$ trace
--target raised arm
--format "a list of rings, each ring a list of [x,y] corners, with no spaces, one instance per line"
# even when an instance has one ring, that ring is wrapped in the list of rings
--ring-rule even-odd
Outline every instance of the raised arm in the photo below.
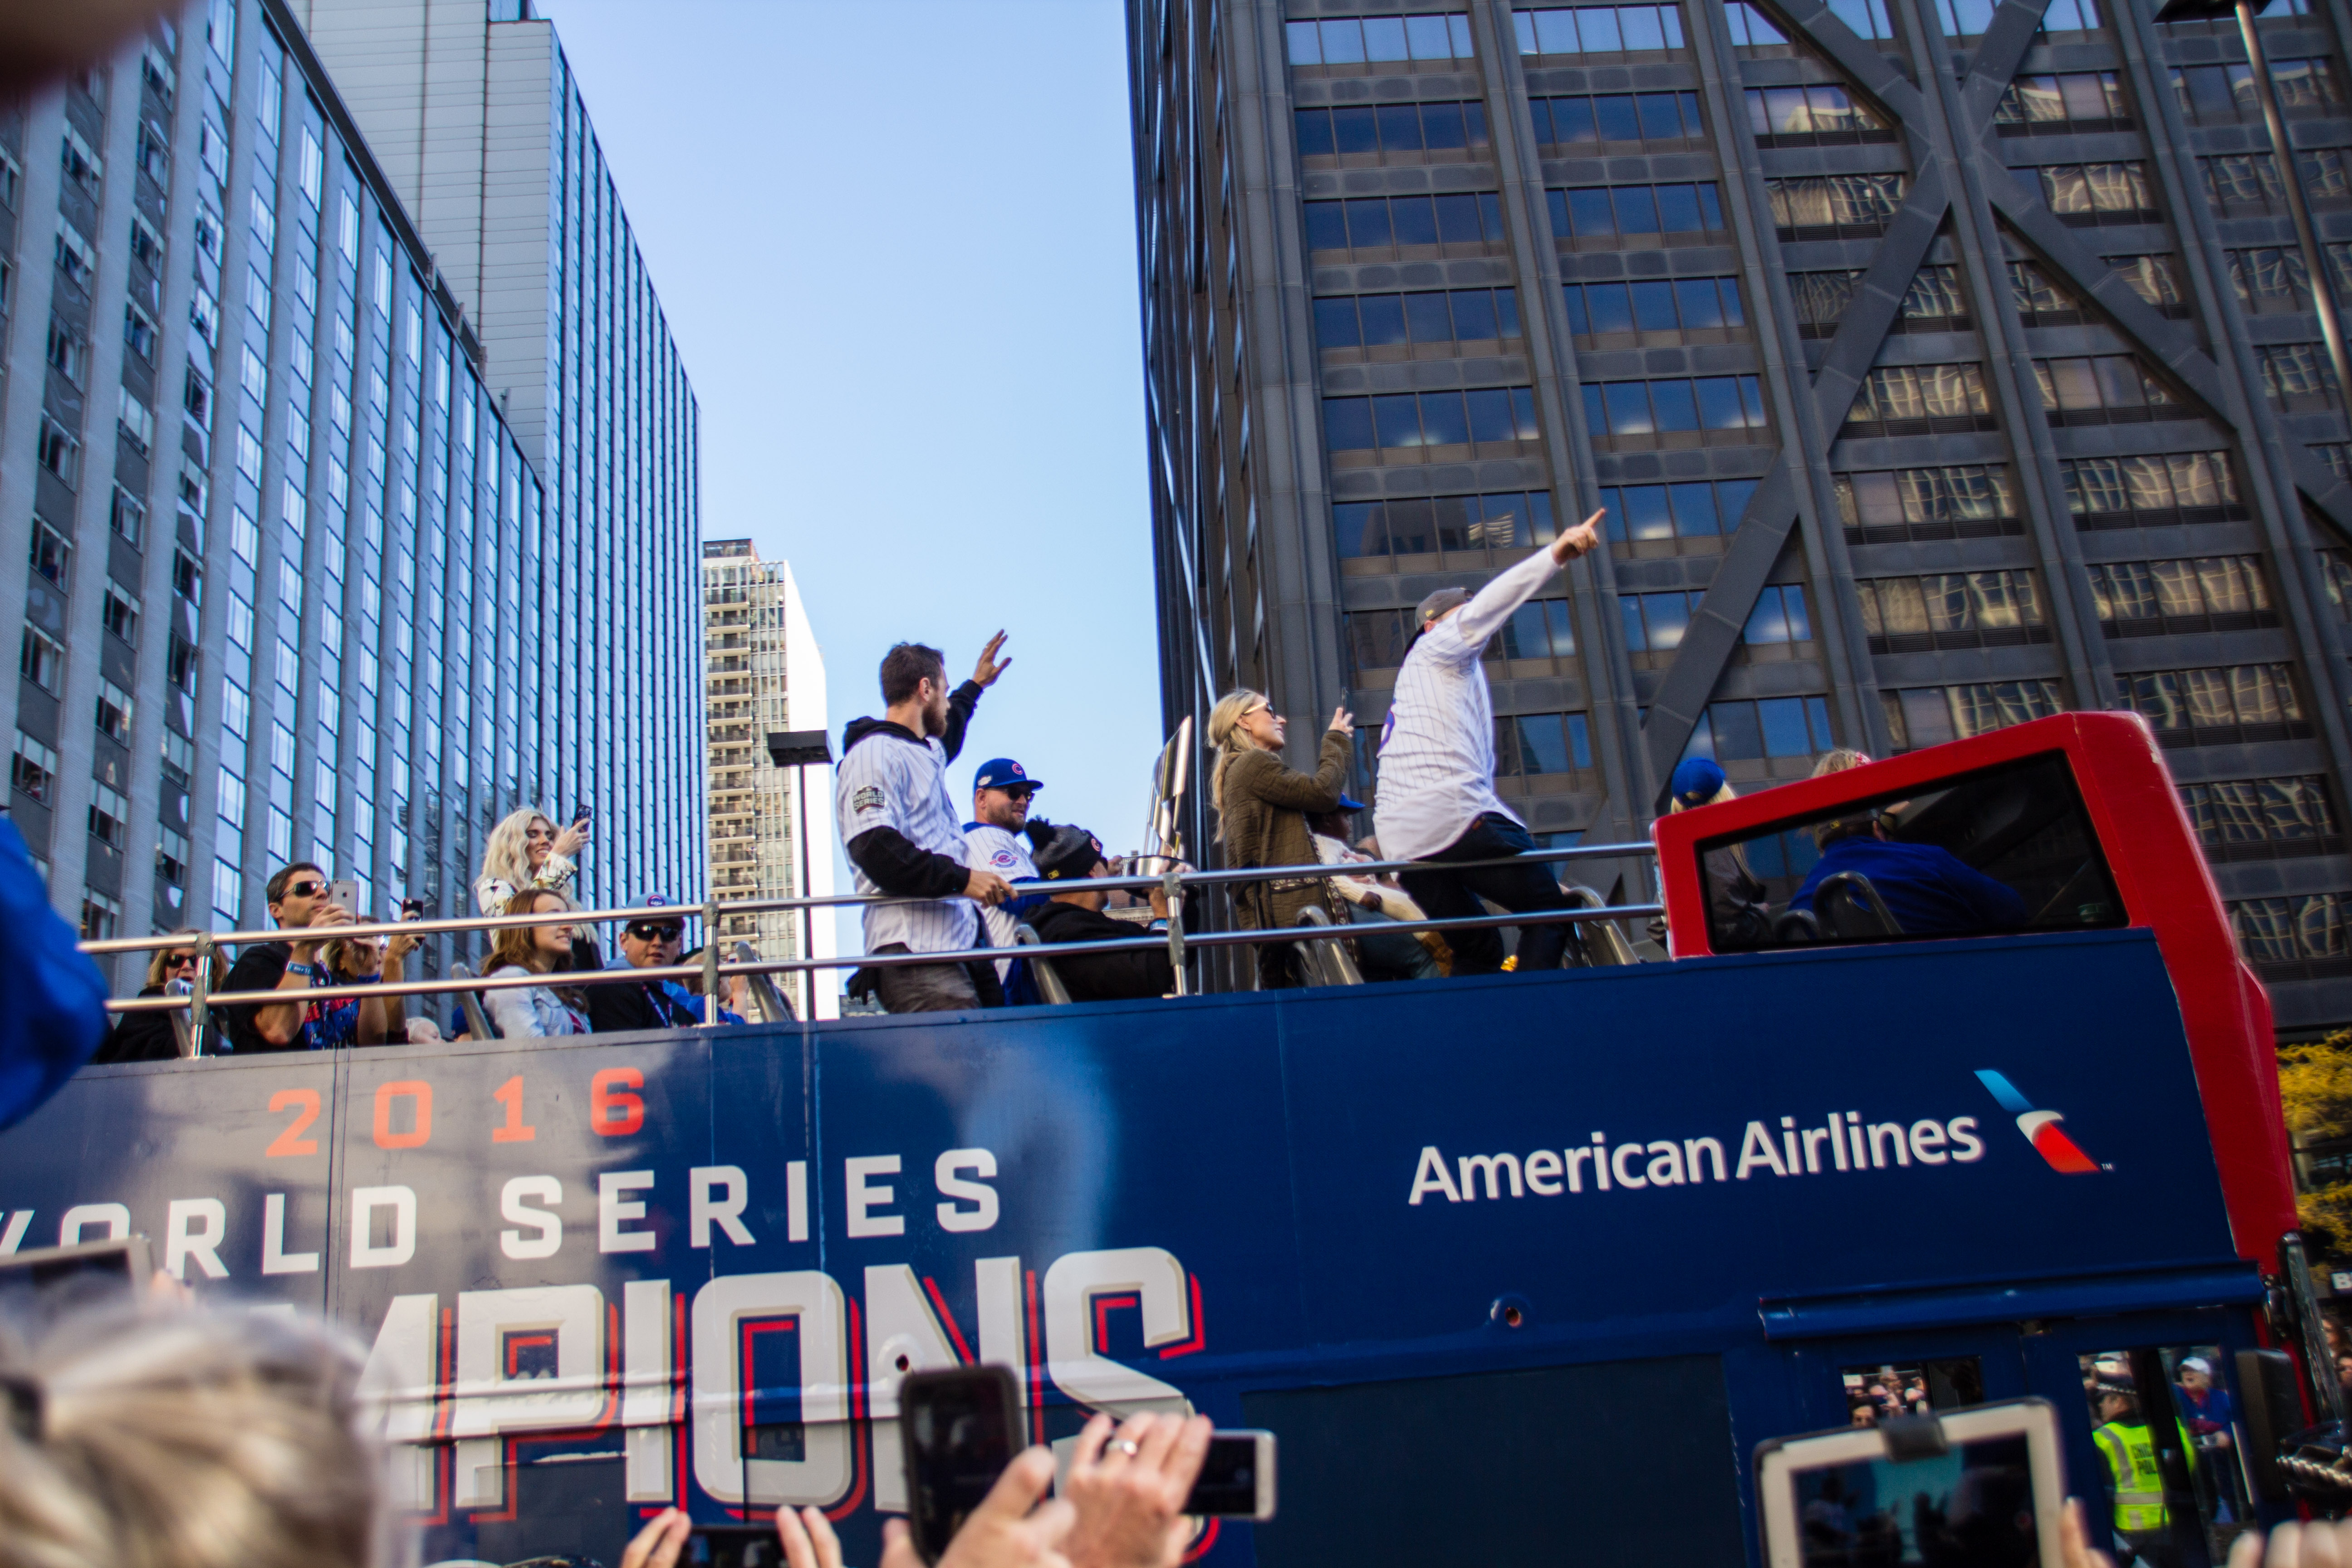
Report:
[[[1563,531],[1548,549],[1538,551],[1490,580],[1454,617],[1458,637],[1473,650],[1480,650],[1517,609],[1533,597],[1565,563],[1590,552],[1598,543],[1598,524],[1605,514],[1605,508],[1575,527]]]
[[[1317,770],[1312,775],[1286,766],[1274,753],[1263,752],[1245,754],[1233,764],[1239,775],[1228,781],[1272,805],[1308,812],[1325,812],[1337,809],[1343,789],[1349,762],[1352,720],[1342,710],[1324,736]]]

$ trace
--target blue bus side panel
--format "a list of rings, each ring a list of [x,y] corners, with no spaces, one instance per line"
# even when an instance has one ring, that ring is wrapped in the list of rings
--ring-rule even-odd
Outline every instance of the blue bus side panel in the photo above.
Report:
[[[1300,1511],[1343,1464],[1330,1442],[1477,1446],[1474,1431],[1396,1432],[1412,1401],[1311,1391],[1426,1378],[1432,1406],[1525,1426],[1545,1405],[1697,1476],[1676,1516],[1719,1542],[1739,1453],[1801,1416],[1717,1358],[1756,1365],[1769,1302],[1832,1302],[1853,1325],[1921,1290],[1993,1289],[2021,1318],[2042,1290],[2097,1291],[2228,1259],[2231,1243],[2179,1014],[2152,939],[2129,932],[1744,958],[1447,984],[567,1043],[495,1043],[88,1071],[0,1147],[0,1227],[26,1210],[23,1246],[54,1245],[69,1210],[93,1237],[121,1216],[208,1290],[324,1307],[427,1384],[417,1484],[435,1556],[510,1560],[531,1549],[590,1550],[673,1496],[709,1519],[808,1485],[844,1512],[854,1561],[870,1555],[895,1436],[871,1403],[870,1369],[1010,1347],[1049,1438],[1076,1428],[1072,1397],[1135,1407],[1181,1397],[1228,1423],[1288,1412]],[[1424,1489],[1385,1469],[1393,1503],[1499,1509],[1543,1539],[1560,1500],[1522,1496],[1525,1465],[1491,1464],[1484,1500],[1458,1494],[1453,1447]],[[478,1419],[502,1383],[547,1378],[556,1399],[583,1367],[614,1391],[560,1428],[520,1415],[485,1439]],[[2064,1175],[2038,1152],[1979,1071],[2062,1123],[2099,1170]],[[669,1393],[658,1426],[625,1432],[617,1385],[633,1366]],[[1624,1481],[1570,1447],[1545,1471],[1607,1491]],[[507,1474],[486,1506],[457,1472],[487,1452]],[[1250,1528],[1228,1526],[1208,1560],[1250,1562]],[[1648,1397],[1696,1416],[1660,1426],[1626,1411]],[[435,1398],[473,1365],[490,1382]]]

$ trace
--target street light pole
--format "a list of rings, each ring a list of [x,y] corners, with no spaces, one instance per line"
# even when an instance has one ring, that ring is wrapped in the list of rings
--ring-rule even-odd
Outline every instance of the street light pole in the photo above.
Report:
[[[773,765],[795,770],[800,822],[800,842],[802,863],[801,897],[813,897],[811,883],[813,857],[808,836],[809,815],[806,807],[807,769],[812,766],[830,766],[834,761],[827,731],[769,731],[766,742]],[[817,911],[805,907],[801,910],[803,932],[803,958],[814,962],[814,920]],[[813,968],[804,972],[803,1005],[805,1017],[814,1018],[816,973]]]

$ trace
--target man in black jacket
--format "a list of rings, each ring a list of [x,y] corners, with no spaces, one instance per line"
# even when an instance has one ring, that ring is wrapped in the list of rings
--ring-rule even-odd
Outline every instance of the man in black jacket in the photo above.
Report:
[[[984,647],[972,678],[950,694],[939,649],[904,643],[890,649],[879,670],[886,716],[850,721],[835,781],[837,822],[859,892],[916,901],[869,906],[862,912],[866,950],[871,955],[960,952],[984,944],[975,904],[994,906],[1010,896],[1009,884],[990,870],[968,868],[961,821],[945,787],[945,766],[958,754],[974,705],[1011,662],[995,658],[1005,638],[1001,631]],[[877,990],[887,1012],[949,1011],[1002,1003],[992,963],[895,964],[861,970],[848,984],[856,995]]]
[[[1088,955],[1056,953],[1048,959],[1075,1002],[1160,997],[1174,991],[1174,971],[1165,944],[1151,949]],[[1149,929],[1102,913],[1110,898],[1108,890],[1056,892],[1024,918],[1044,943],[1067,943],[1130,940],[1168,930],[1168,910],[1164,893],[1157,888],[1150,893],[1153,920]],[[1050,883],[1110,878],[1119,874],[1102,851],[1099,840],[1083,828],[1064,825],[1052,827],[1033,855],[1042,880]]]
[[[614,983],[584,987],[592,1033],[611,1033],[697,1026],[702,1019],[666,982],[654,981],[633,984]],[[617,942],[625,961],[632,968],[676,966],[685,928],[682,916],[634,921],[625,926]],[[663,896],[649,894],[641,902],[647,906],[667,904]]]

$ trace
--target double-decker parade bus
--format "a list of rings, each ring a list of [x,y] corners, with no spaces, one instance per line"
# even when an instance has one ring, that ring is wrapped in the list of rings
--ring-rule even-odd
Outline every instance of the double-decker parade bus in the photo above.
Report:
[[[322,1312],[358,1336],[427,1563],[506,1564],[544,1555],[611,1563],[642,1520],[673,1503],[710,1522],[815,1503],[840,1521],[852,1563],[873,1560],[882,1517],[907,1506],[895,1390],[908,1371],[986,1362],[1014,1369],[1034,1436],[1066,1439],[1092,1411],[1195,1410],[1279,1437],[1279,1512],[1269,1522],[1204,1521],[1190,1555],[1212,1565],[1760,1563],[1748,1456],[1767,1439],[2038,1394],[2059,1406],[2066,1479],[2103,1535],[2113,1522],[2097,1394],[2129,1381],[2161,1450],[2173,1560],[2217,1561],[2231,1531],[2283,1512],[2235,1357],[2267,1345],[2316,1360],[2265,996],[2243,962],[2152,733],[2136,715],[2079,712],[2043,720],[1660,819],[1653,836],[1667,947],[1630,963],[1652,906],[1581,909],[1574,968],[1367,986],[1332,962],[1304,989],[541,1040],[504,1039],[90,1068],[0,1144],[0,1251],[135,1234],[202,1298]],[[1979,932],[1905,931],[1902,900],[1856,871],[1811,879],[1823,843],[1854,832],[1940,849],[2011,890],[2021,912]],[[1622,844],[1544,852],[1568,866],[1648,850]],[[1196,931],[1185,954],[1259,936]]]

